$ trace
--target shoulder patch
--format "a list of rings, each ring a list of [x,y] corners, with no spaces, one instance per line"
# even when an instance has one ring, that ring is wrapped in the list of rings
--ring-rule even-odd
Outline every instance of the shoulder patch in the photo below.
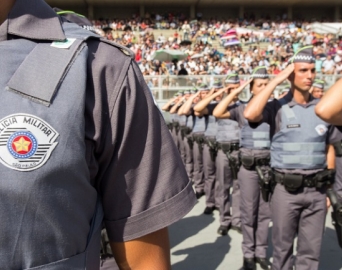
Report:
[[[51,46],[56,48],[63,49],[69,49],[76,40],[75,38],[69,38],[63,41],[56,41],[52,42]]]
[[[45,164],[58,143],[56,140],[59,135],[50,125],[41,119],[35,116],[27,114],[15,114],[6,117],[0,120],[0,162],[7,167],[19,171],[31,171],[39,168]]]
[[[318,125],[317,125],[315,129],[319,136],[323,136],[327,131],[328,130],[326,126],[322,124]]]

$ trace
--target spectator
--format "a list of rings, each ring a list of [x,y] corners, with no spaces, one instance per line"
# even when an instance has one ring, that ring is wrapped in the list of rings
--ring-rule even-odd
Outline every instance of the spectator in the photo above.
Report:
[[[323,62],[320,57],[321,56],[317,55],[316,56],[315,68],[317,73],[321,73],[322,71],[322,66]]]
[[[331,55],[328,55],[325,61],[323,62],[322,66],[323,70],[322,70],[324,74],[334,74],[335,68],[335,64],[334,59],[333,61]]]
[[[334,59],[335,63],[335,74],[342,74],[342,60],[340,56],[338,54],[337,57],[336,55]]]
[[[191,30],[190,26],[187,21],[185,21],[182,27],[183,33],[183,39],[185,40],[189,40],[190,28]]]
[[[286,67],[289,58],[301,47],[307,44],[314,43],[314,50],[316,58],[316,70],[319,74],[322,70],[326,74],[341,74],[341,61],[333,61],[334,57],[342,55],[342,35],[340,40],[335,39],[336,35],[328,34],[322,36],[316,34],[306,27],[310,24],[306,21],[282,21],[280,17],[278,21],[271,21],[267,19],[256,21],[252,17],[248,16],[242,21],[232,19],[221,21],[213,20],[192,21],[190,25],[185,15],[169,13],[152,15],[145,18],[134,16],[130,19],[122,20],[98,20],[93,22],[97,31],[102,33],[104,28],[107,38],[128,47],[135,52],[137,61],[141,70],[145,74],[153,75],[157,73],[163,75],[178,74],[179,65],[183,64],[189,75],[206,74],[223,75],[233,70],[241,73],[250,74],[253,68],[258,65],[268,66],[269,73],[275,74],[282,70]],[[251,26],[256,30],[246,32],[240,35],[240,41],[253,42],[247,51],[242,52],[240,46],[233,46],[225,48],[215,48],[210,45],[214,37],[224,35],[228,29]],[[180,49],[187,53],[190,57],[195,56],[196,59],[180,61],[177,67],[169,63],[160,63],[156,66],[152,58],[153,53],[159,49]],[[155,41],[152,27],[164,29],[176,28],[167,35],[163,32]],[[180,46],[181,39],[190,39],[193,44]],[[265,46],[260,46],[256,43],[259,40],[270,42]],[[259,31],[269,27],[269,31]],[[142,63],[143,58],[148,62]],[[180,35],[178,30],[183,31]],[[325,57],[324,66],[322,61]]]
[[[179,76],[182,75],[188,75],[188,71],[185,69],[183,64],[180,65],[180,70],[179,70],[177,75]]]

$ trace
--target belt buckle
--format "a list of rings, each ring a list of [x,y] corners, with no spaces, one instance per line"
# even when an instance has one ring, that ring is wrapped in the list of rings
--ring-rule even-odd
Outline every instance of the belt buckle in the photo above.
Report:
[[[232,146],[231,144],[232,150],[236,150],[236,152],[239,148],[239,144],[238,143],[233,143]]]
[[[263,166],[264,164],[263,159],[257,158],[255,158],[255,165],[258,166]]]

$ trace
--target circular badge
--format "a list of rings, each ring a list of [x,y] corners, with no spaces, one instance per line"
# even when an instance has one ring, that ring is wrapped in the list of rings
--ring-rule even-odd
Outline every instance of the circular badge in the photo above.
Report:
[[[56,141],[59,136],[58,132],[48,123],[39,117],[32,115],[18,113],[20,114],[14,114],[0,119],[0,165],[2,164],[11,169],[24,172],[25,171],[30,171],[38,169],[48,162],[53,151],[59,143]]]
[[[35,137],[34,137],[32,133],[23,131],[19,131],[21,132],[16,132],[12,134],[8,141],[7,146],[8,149],[12,156],[19,159],[26,159],[32,157],[35,153],[37,149],[37,141]]]

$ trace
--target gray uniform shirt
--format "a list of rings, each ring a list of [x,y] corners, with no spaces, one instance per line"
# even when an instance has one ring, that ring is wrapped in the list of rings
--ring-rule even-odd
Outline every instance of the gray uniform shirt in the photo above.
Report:
[[[191,210],[196,201],[184,167],[160,112],[154,103],[150,92],[136,63],[131,59],[129,65],[124,65],[129,57],[119,48],[94,39],[87,42],[89,48],[86,101],[84,117],[86,121],[85,132],[86,154],[90,178],[90,185],[95,187],[102,200],[105,216],[105,224],[111,241],[126,241],[134,239],[163,228],[178,220]],[[58,18],[45,18],[44,14],[49,8],[43,0],[31,0],[29,4],[24,0],[17,0],[6,21],[0,27],[0,44],[10,39],[24,38],[49,42],[61,40],[65,38]],[[116,84],[119,78],[124,80],[121,85]]]
[[[273,135],[280,131],[281,125],[281,109],[282,111],[281,105],[278,100],[273,100],[267,104],[263,112],[263,121],[267,122],[270,126],[272,131],[274,130],[271,135]],[[301,174],[306,175],[313,174],[321,170],[314,170],[292,169],[290,170],[286,169],[278,169],[276,170],[284,173]],[[287,104],[291,107],[296,105],[301,106],[305,108],[313,104],[314,99],[311,95],[308,104],[299,104],[294,100],[291,90],[285,97],[286,99],[291,101]],[[334,133],[334,126],[330,125],[327,132],[326,140],[326,144],[329,144],[337,140],[336,139]],[[313,117],[317,117],[315,114]]]
[[[246,119],[245,118],[243,114],[246,107],[247,103],[243,102],[237,102],[235,106],[234,104],[229,110],[230,114],[230,118],[238,122],[240,128],[242,128],[245,124]],[[242,155],[247,156],[253,156],[259,158],[265,158],[269,156],[269,150],[263,149],[258,150],[254,149],[240,148],[240,151]],[[260,123],[248,123],[252,128],[256,128]]]

